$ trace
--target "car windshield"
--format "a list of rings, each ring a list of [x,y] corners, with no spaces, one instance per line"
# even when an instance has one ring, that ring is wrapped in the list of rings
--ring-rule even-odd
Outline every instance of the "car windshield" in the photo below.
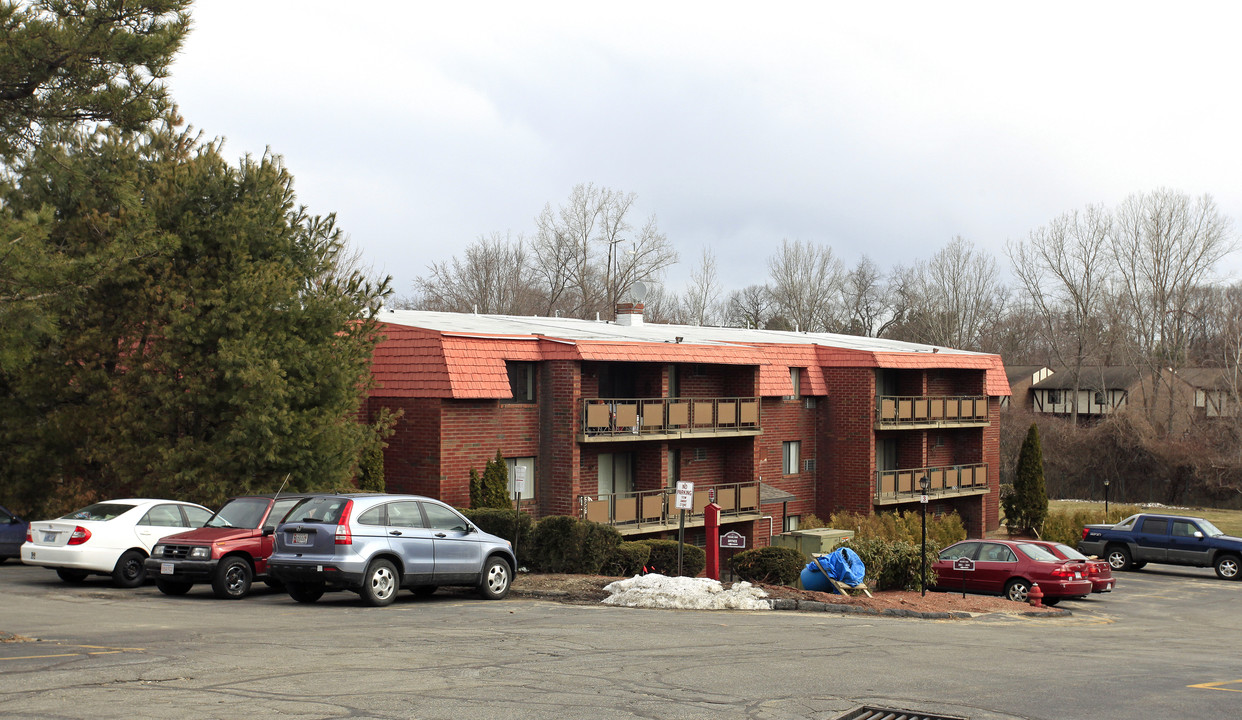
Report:
[[[340,519],[343,509],[349,501],[347,498],[333,497],[308,498],[294,507],[285,518],[283,522],[302,522],[336,524]]]
[[[1214,537],[1226,534],[1213,524],[1207,520],[1199,519],[1197,523],[1201,531],[1208,537]]]
[[[59,519],[103,521],[110,520],[132,509],[135,505],[120,503],[97,503],[65,515]]]
[[[1061,560],[1046,549],[1037,545],[1026,543],[1019,543],[1017,546],[1029,559],[1040,561],[1059,561]]]
[[[222,528],[233,527],[238,528],[253,529],[258,527],[268,507],[269,500],[265,498],[237,498],[228,502],[207,521],[205,527]]]
[[[1087,560],[1087,557],[1070,546],[1058,543],[1055,546],[1058,551],[1066,558],[1072,560]]]

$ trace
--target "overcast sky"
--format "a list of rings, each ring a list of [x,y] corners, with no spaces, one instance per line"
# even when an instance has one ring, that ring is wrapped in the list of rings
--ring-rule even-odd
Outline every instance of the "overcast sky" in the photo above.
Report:
[[[864,253],[885,269],[930,256],[958,234],[1003,258],[1005,240],[1020,239],[1058,214],[1098,202],[1113,207],[1129,194],[1165,187],[1195,195],[1210,193],[1238,228],[1242,220],[1242,101],[1240,97],[1242,3],[1049,2],[767,3],[322,2],[307,0],[200,0],[193,9],[194,29],[173,69],[172,92],[190,124],[226,141],[226,157],[270,150],[285,157],[301,201],[317,214],[337,212],[339,222],[375,269],[392,275],[398,295],[411,295],[413,279],[492,231],[533,234],[535,215],[585,182],[638,194],[639,223],[653,213],[683,259],[667,278],[667,289],[679,293],[706,245],[716,254],[720,282],[727,291],[766,281],[766,260],[783,238],[827,244],[850,266]],[[1237,252],[1222,269],[1239,276]]]

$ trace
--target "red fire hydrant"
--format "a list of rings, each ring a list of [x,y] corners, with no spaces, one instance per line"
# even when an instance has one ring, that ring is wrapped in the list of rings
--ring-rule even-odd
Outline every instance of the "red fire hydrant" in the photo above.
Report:
[[[1044,595],[1042,591],[1037,583],[1033,583],[1028,594],[1028,600],[1030,605],[1037,608],[1042,607],[1042,599]]]

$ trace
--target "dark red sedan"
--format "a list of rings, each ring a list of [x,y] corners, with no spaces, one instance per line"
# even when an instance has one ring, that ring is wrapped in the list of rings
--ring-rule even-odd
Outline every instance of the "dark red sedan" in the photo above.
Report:
[[[1111,572],[1111,567],[1107,561],[1089,558],[1070,546],[1060,543],[1045,541],[1029,541],[1048,550],[1059,558],[1070,561],[1083,563],[1093,587],[1092,592],[1097,593],[1111,592],[1115,586],[1115,581]]]
[[[1017,602],[1027,602],[1032,585],[1038,583],[1044,597],[1043,604],[1054,605],[1063,598],[1086,596],[1092,592],[1092,585],[1081,563],[1063,560],[1037,544],[1028,541],[978,540],[961,541],[942,550],[933,566],[936,576],[936,590],[1002,595]]]

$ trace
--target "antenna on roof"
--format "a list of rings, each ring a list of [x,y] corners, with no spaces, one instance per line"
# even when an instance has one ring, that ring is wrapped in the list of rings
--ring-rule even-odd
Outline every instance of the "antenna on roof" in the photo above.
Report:
[[[645,298],[648,292],[648,287],[643,281],[635,281],[630,288],[630,295],[634,302],[641,303]]]

